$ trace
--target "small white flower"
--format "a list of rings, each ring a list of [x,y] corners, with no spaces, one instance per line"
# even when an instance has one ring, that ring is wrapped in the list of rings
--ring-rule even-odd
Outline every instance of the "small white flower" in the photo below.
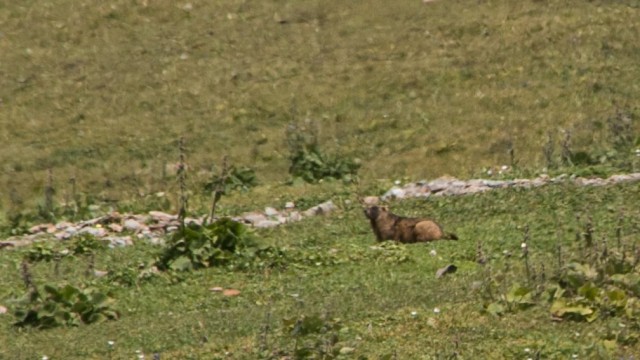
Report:
[[[434,249],[433,248],[430,252],[431,257],[432,256],[436,256],[437,254],[436,250]]]
[[[527,243],[525,242],[524,242],[521,244],[521,248],[524,249],[528,248],[527,247]]]
[[[112,340],[108,341],[107,340],[107,344],[109,347],[113,347],[115,343],[113,342],[115,341],[110,341]]]
[[[579,337],[580,335],[580,333],[579,332],[575,332],[574,335],[574,336]]]
[[[505,165],[502,165],[501,168],[502,171],[505,171],[509,169],[509,166]]]
[[[486,171],[487,175],[491,176],[493,173],[494,172],[490,169]]]
[[[531,350],[529,348],[525,348],[524,351],[525,353],[529,353]]]
[[[42,356],[42,360],[49,360],[48,356],[44,355]]]
[[[433,310],[434,313],[439,314],[441,310],[437,307],[436,306]]]
[[[504,250],[503,253],[505,256],[509,256],[510,254],[511,253],[507,250]]]
[[[572,359],[577,359],[578,357],[578,355],[576,354],[572,354]]]
[[[399,180],[395,180],[394,183],[396,185],[400,185],[401,183],[401,181]]]
[[[417,315],[417,311],[412,311],[411,314],[412,317],[416,317]]]

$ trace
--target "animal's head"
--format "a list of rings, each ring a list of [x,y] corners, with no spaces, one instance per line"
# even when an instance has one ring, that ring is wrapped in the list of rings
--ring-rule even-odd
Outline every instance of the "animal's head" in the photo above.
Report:
[[[377,219],[380,215],[388,212],[388,208],[385,206],[369,206],[371,207],[366,207],[364,210],[365,216],[370,219],[373,220]]]

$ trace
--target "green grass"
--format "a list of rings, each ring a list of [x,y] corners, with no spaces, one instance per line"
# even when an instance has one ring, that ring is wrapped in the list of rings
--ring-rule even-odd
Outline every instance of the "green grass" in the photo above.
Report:
[[[108,210],[140,212],[159,209],[176,212],[178,188],[175,177],[179,137],[186,138],[190,213],[206,214],[211,198],[202,189],[226,153],[234,165],[254,167],[260,186],[223,197],[218,212],[229,215],[294,201],[303,208],[331,198],[340,209],[334,214],[255,233],[260,244],[281,247],[291,256],[285,269],[209,269],[181,275],[164,275],[130,287],[84,276],[89,261],[82,255],[63,259],[57,274],[52,263],[38,263],[31,267],[36,284],[59,283],[93,286],[110,293],[122,315],[119,321],[44,331],[14,328],[11,314],[0,315],[0,359],[133,359],[136,350],[161,353],[163,359],[250,359],[290,355],[298,347],[321,341],[316,350],[330,347],[329,333],[296,337],[290,330],[291,321],[319,316],[325,326],[339,325],[335,347],[349,353],[340,358],[401,359],[485,358],[490,359],[539,358],[603,358],[640,356],[632,336],[639,321],[608,315],[593,322],[551,321],[548,303],[540,296],[532,308],[499,317],[485,313],[486,287],[494,283],[502,295],[510,285],[527,281],[519,254],[525,226],[529,225],[531,265],[540,274],[543,263],[549,278],[557,269],[556,246],[561,244],[566,261],[584,255],[574,239],[592,216],[597,240],[607,239],[613,249],[619,226],[626,245],[638,244],[638,184],[583,188],[559,184],[531,190],[513,189],[460,197],[411,200],[391,205],[397,214],[433,216],[460,237],[461,241],[378,248],[356,199],[363,195],[380,195],[396,180],[430,179],[446,174],[464,178],[480,175],[483,168],[504,164],[517,166],[510,176],[533,176],[547,165],[543,150],[551,133],[558,161],[563,128],[572,131],[571,151],[587,153],[596,162],[552,170],[605,176],[613,171],[638,171],[638,158],[622,152],[638,148],[639,1],[479,1],[441,0],[432,3],[372,0],[360,3],[303,0],[292,2],[231,0],[185,2],[120,0],[98,5],[73,0],[45,1],[28,0],[0,3],[0,229],[6,235],[43,220],[37,209],[42,204],[48,169],[52,169],[55,205],[62,208],[74,195],[69,179],[74,178],[81,212],[69,217],[86,218]],[[321,151],[362,160],[357,185],[328,180],[314,185],[288,182],[289,155],[285,135],[288,124],[309,119],[318,126]],[[97,269],[124,273],[152,263],[162,249],[139,242],[133,247],[100,252],[94,261]],[[19,266],[26,249],[0,250],[0,304],[13,310],[13,299],[24,293]],[[618,146],[609,125],[618,111],[630,119],[627,148]],[[454,262],[459,271],[442,279],[434,279],[437,268]],[[240,289],[241,295],[229,298],[208,291],[213,286]],[[484,267],[475,262],[478,241],[489,261]],[[516,164],[511,164],[509,148],[514,150]]]
[[[629,246],[638,241],[639,213],[635,205],[639,197],[637,185],[590,188],[557,185],[531,190],[508,190],[461,197],[412,200],[394,204],[394,210],[405,215],[430,214],[460,236],[460,241],[374,249],[375,241],[359,206],[344,206],[335,214],[256,233],[261,244],[278,246],[307,260],[291,262],[286,269],[233,271],[225,268],[214,268],[191,273],[175,284],[163,277],[132,287],[117,286],[103,279],[93,280],[94,286],[110,290],[122,315],[121,320],[73,328],[61,328],[43,331],[13,329],[11,315],[0,316],[0,341],[5,345],[0,352],[0,358],[33,359],[45,354],[53,359],[109,358],[107,341],[115,341],[111,358],[132,358],[138,349],[148,354],[159,352],[165,358],[213,359],[218,358],[250,359],[258,357],[262,346],[271,354],[291,354],[297,341],[285,325],[287,319],[316,315],[341,325],[336,348],[353,348],[354,352],[341,358],[356,358],[361,355],[374,360],[393,353],[399,358],[443,358],[457,352],[461,358],[526,358],[525,347],[549,359],[565,359],[576,353],[580,358],[608,358],[614,355],[639,355],[635,346],[618,343],[606,351],[605,340],[623,330],[620,323],[634,329],[637,322],[606,316],[592,323],[569,321],[553,322],[543,295],[533,308],[498,317],[482,312],[486,294],[478,286],[487,280],[487,274],[510,287],[512,283],[527,283],[522,261],[518,255],[525,225],[530,227],[530,254],[532,267],[540,273],[542,263],[549,278],[556,270],[555,255],[557,243],[562,245],[566,260],[579,255],[574,233],[582,229],[587,216],[592,217],[597,239],[607,238],[613,250],[616,229],[621,213],[623,242]],[[102,252],[96,258],[96,269],[135,267],[140,262],[150,263],[159,253],[159,248],[139,243],[133,247]],[[75,284],[88,281],[83,274],[88,262],[80,257],[63,260],[59,274],[55,275],[52,264],[40,263],[32,267],[36,283],[68,281]],[[3,274],[0,298],[7,300],[23,291],[18,266],[22,250],[0,252]],[[229,298],[208,291],[213,286],[240,289],[241,295]],[[458,272],[440,279],[434,277],[437,269],[450,263],[458,265]],[[477,242],[481,242],[489,263],[483,267],[475,262]],[[503,256],[504,249],[515,254],[509,260]],[[502,271],[507,265],[512,270],[505,275]]]
[[[11,2],[0,7],[0,62],[2,66],[0,121],[3,150],[0,154],[3,208],[7,211],[34,207],[41,197],[48,167],[53,169],[57,198],[62,202],[69,177],[76,177],[79,190],[100,199],[121,202],[138,199],[141,193],[172,190],[172,166],[177,160],[177,138],[185,136],[193,181],[205,182],[206,172],[227,153],[235,164],[253,166],[264,185],[287,181],[288,155],[284,137],[287,124],[309,118],[319,124],[321,148],[363,160],[361,178],[367,183],[383,178],[431,178],[446,174],[464,177],[476,174],[484,167],[510,163],[508,148],[512,142],[518,164],[535,169],[545,166],[541,150],[549,131],[559,138],[558,128],[573,129],[573,148],[591,150],[606,145],[606,121],[618,108],[635,114],[639,91],[638,82],[637,1],[537,1],[507,2],[439,1],[426,5],[418,1],[391,2],[374,0],[352,5],[340,1],[252,2],[246,1],[192,2],[192,11],[172,2],[118,1],[96,6],[69,0],[58,1],[54,4],[38,1]]]

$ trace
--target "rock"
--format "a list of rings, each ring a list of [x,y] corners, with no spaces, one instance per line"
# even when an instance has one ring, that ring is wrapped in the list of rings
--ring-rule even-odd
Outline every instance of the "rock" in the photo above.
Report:
[[[454,273],[457,271],[457,266],[451,264],[437,270],[436,274],[436,278],[440,278],[447,274]]]
[[[104,238],[104,240],[109,241],[109,246],[110,248],[119,247],[129,246],[133,244],[132,239],[131,241],[131,236],[124,236],[120,237],[116,236],[108,236]]]
[[[79,230],[79,229],[74,226],[70,226],[68,227],[62,231],[54,234],[55,237],[59,239],[64,240],[69,238],[77,234]]]
[[[406,197],[406,192],[403,188],[394,187],[389,190],[382,196],[382,200],[385,201],[389,199],[402,199]]]
[[[380,198],[376,196],[367,196],[363,198],[363,201],[364,205],[371,206],[377,205],[380,202]]]
[[[318,215],[327,214],[335,210],[336,208],[334,204],[331,200],[325,202],[311,208],[305,211],[304,214],[306,216],[313,216]]]
[[[222,292],[224,289],[221,287],[213,287],[209,289],[211,292]]]
[[[129,230],[130,231],[138,231],[142,229],[143,225],[136,220],[132,219],[128,219],[126,220],[125,220],[123,225],[125,229]]]
[[[107,232],[104,228],[100,227],[85,227],[76,232],[79,234],[89,234],[95,237],[101,237],[105,236]]]
[[[149,211],[148,214],[157,222],[165,222],[167,223],[173,220],[177,219],[177,216],[158,211]]]
[[[272,207],[266,207],[264,211],[265,215],[271,217],[273,217],[279,215],[279,214],[278,210]]]
[[[234,296],[238,296],[240,293],[240,291],[235,289],[226,289],[222,291],[223,296],[231,297]]]
[[[253,213],[246,213],[242,215],[242,218],[246,221],[250,223],[255,225],[257,223],[263,221],[267,219],[265,215],[261,213],[255,212],[251,212]]]
[[[288,216],[288,222],[294,222],[299,221],[303,219],[302,215],[297,211],[292,211]]]
[[[106,271],[96,270],[98,269],[94,270],[94,276],[99,278],[102,277],[106,276],[108,273],[108,271]]]
[[[107,225],[108,228],[113,231],[118,233],[123,231],[123,226],[119,224],[115,223],[111,223]]]
[[[354,348],[350,347],[343,347],[339,350],[339,354],[344,355],[352,354],[355,350]]]
[[[7,309],[7,308],[1,305],[0,306],[0,314],[6,314],[8,310]]]
[[[263,220],[253,224],[254,227],[257,228],[265,228],[274,227],[279,225],[281,224],[277,221],[271,220]]]
[[[436,193],[444,190],[448,188],[450,183],[457,179],[450,177],[441,177],[439,178],[429,182],[427,185],[430,190],[432,193]]]
[[[30,233],[33,234],[42,232],[47,231],[50,226],[53,226],[53,224],[37,224],[39,225],[32,226],[29,230]]]
[[[294,208],[295,208],[295,206],[294,202],[286,202],[285,205],[285,209],[290,210]]]

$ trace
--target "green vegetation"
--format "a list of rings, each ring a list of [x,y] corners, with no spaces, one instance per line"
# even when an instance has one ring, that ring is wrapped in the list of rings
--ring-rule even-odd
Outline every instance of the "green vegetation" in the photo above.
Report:
[[[509,2],[437,1],[426,5],[417,0],[395,2],[373,0],[351,5],[338,1],[305,0],[285,3],[271,1],[161,2],[119,0],[95,6],[71,0],[59,0],[54,5],[39,1],[13,2],[0,6],[0,58],[2,77],[0,85],[0,164],[1,204],[6,216],[43,206],[49,168],[57,202],[72,204],[72,192],[109,207],[140,203],[157,192],[171,194],[172,210],[178,209],[174,182],[178,138],[184,135],[193,190],[210,181],[210,168],[226,153],[238,167],[251,166],[264,189],[241,201],[260,207],[290,190],[272,187],[289,180],[290,156],[286,139],[288,125],[310,120],[318,125],[318,145],[323,152],[360,160],[359,180],[367,187],[380,178],[432,178],[447,174],[462,177],[475,176],[484,166],[511,165],[510,148],[518,165],[535,170],[547,165],[542,150],[551,134],[559,158],[564,130],[571,132],[571,151],[591,153],[588,162],[599,161],[609,148],[608,120],[620,113],[634,120],[630,125],[637,135],[637,100],[640,96],[636,24],[639,14],[637,0],[611,1],[558,0]]]
[[[182,226],[158,246],[132,235],[134,246],[111,249],[88,233],[65,241],[47,241],[0,252],[0,306],[8,308],[0,317],[0,359],[118,359],[157,353],[164,359],[408,359],[621,358],[640,357],[640,233],[638,184],[580,188],[563,182],[536,189],[510,189],[460,197],[416,199],[391,204],[397,214],[433,216],[462,240],[409,246],[376,242],[357,200],[362,195],[380,195],[395,180],[416,180],[449,174],[460,177],[487,176],[486,169],[509,164],[510,168],[502,177],[532,176],[542,172],[601,176],[640,169],[638,33],[639,1],[596,1],[381,1],[352,2],[307,0],[289,2],[232,0],[180,2],[135,0],[93,4],[70,0],[0,3],[0,235],[24,235],[36,223],[84,220],[110,211],[137,212],[160,210],[179,213]],[[251,230],[222,216],[293,202],[301,210],[330,199],[339,207],[334,213],[270,229]],[[452,263],[458,271],[436,279],[435,271]],[[208,216],[204,225],[183,223],[186,216]]]
[[[274,358],[297,355],[302,358],[447,358],[457,353],[460,358],[506,358],[537,356],[550,359],[593,358],[639,355],[637,334],[640,321],[638,310],[638,238],[640,213],[635,205],[640,194],[637,184],[602,187],[578,187],[560,184],[536,189],[512,189],[459,197],[410,200],[392,204],[396,212],[409,215],[430,214],[461,237],[459,241],[406,246],[390,243],[377,244],[359,206],[342,203],[337,213],[271,229],[257,230],[253,233],[260,247],[236,251],[229,260],[211,267],[185,272],[154,272],[150,269],[166,248],[137,241],[134,246],[95,251],[94,257],[83,254],[64,256],[56,263],[41,261],[31,265],[32,281],[37,287],[70,285],[80,289],[92,288],[113,298],[110,307],[121,315],[117,321],[37,331],[12,327],[17,318],[6,314],[0,318],[1,357],[24,359],[46,355],[52,358],[129,358],[139,349],[148,355],[158,351],[164,358],[235,359]],[[28,247],[0,253],[2,274],[0,297],[13,314],[16,308],[12,299],[23,299],[22,258],[31,252]],[[455,263],[458,271],[436,279],[436,269]],[[227,296],[209,290],[214,287],[240,290],[238,296]],[[107,270],[109,275],[101,277],[87,276],[87,269]],[[73,241],[56,244],[55,252],[76,247]]]

